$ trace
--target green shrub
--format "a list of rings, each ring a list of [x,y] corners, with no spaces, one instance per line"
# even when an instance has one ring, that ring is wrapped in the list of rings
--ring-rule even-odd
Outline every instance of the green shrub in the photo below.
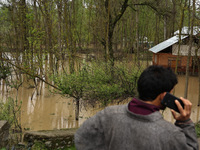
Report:
[[[100,102],[105,105],[114,100],[115,99],[122,97],[127,98],[125,97],[135,96],[137,84],[137,80],[141,72],[138,68],[128,68],[128,64],[117,65],[113,67],[108,64],[100,62],[92,62],[90,65],[84,64],[82,68],[79,70],[73,73],[69,74],[63,73],[54,75],[52,79],[56,85],[61,90],[60,93],[68,95],[77,99],[81,98],[90,102]]]
[[[21,128],[19,121],[20,114],[21,110],[21,101],[18,105],[18,101],[13,99],[14,98],[8,97],[5,103],[4,102],[0,102],[0,120],[4,120],[8,121],[10,125],[15,127],[15,129],[17,128]]]
[[[34,150],[48,150],[45,146],[45,144],[41,142],[36,142],[31,149]]]

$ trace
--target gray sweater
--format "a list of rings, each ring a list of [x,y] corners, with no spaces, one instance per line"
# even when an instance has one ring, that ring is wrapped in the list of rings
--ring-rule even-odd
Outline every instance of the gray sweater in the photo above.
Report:
[[[164,120],[162,116],[159,111],[157,111],[149,115],[140,115],[132,113],[128,109],[128,105],[120,105],[118,106],[110,106],[99,112],[94,116],[85,121],[77,131],[75,135],[75,145],[78,150],[198,150],[198,144],[195,131],[194,124],[192,123],[178,125],[174,125]]]

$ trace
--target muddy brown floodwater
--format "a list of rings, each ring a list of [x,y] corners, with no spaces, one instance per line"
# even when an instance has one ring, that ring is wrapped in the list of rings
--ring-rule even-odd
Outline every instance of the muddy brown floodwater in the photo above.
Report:
[[[188,98],[186,99],[189,99],[192,103],[193,104],[192,109],[191,118],[194,122],[198,122],[200,118],[199,117],[200,106],[199,108],[198,104],[198,99],[199,85],[198,87],[199,82],[198,77],[192,76],[190,76],[189,79],[188,94]],[[178,83],[175,88],[175,94],[173,95],[176,95],[178,97],[182,97],[184,96],[185,82],[185,76],[183,75],[179,76],[178,77]],[[171,122],[175,122],[174,121],[173,117],[169,109],[166,109],[163,114],[164,114],[164,118],[167,120]]]
[[[34,89],[30,88],[28,84],[23,84],[23,86],[19,89],[18,94],[18,100],[22,100],[21,117],[21,122],[23,129],[36,130],[48,130],[66,128],[75,128],[82,124],[87,118],[92,116],[98,111],[104,108],[98,105],[94,107],[83,105],[81,107],[80,113],[80,117],[79,121],[75,121],[75,115],[73,99],[50,93],[47,87],[43,84],[41,84],[42,88],[41,94],[39,95],[34,94]],[[188,98],[193,104],[191,119],[195,122],[199,121],[199,115],[200,107],[197,106],[198,102],[198,77],[189,77],[189,85]],[[184,95],[185,76],[178,76],[179,83],[175,88],[175,95],[179,97]],[[5,100],[8,96],[15,97],[16,95],[16,90],[12,90],[10,93],[6,93],[6,90],[2,81],[0,86],[1,90],[1,94],[2,98],[0,99]],[[174,122],[174,120],[169,109],[166,109],[163,113],[165,119],[171,122]],[[130,102],[131,99],[125,100]],[[33,98],[31,99],[33,93]]]

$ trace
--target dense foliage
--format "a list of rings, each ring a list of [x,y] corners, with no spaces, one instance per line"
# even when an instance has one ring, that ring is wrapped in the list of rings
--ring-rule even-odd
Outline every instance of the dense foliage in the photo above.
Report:
[[[83,49],[92,47],[96,49],[107,47],[110,41],[114,50],[129,50],[132,48],[136,50],[138,44],[144,43],[148,46],[151,46],[152,42],[156,44],[172,36],[173,32],[179,29],[181,19],[181,15],[183,8],[185,11],[183,26],[188,24],[188,18],[191,18],[190,9],[193,9],[190,6],[192,2],[179,0],[154,1],[150,0],[135,1],[131,0],[108,0],[104,1],[78,0],[65,1],[61,0],[53,0],[49,1],[45,0],[11,0],[6,0],[0,3],[0,43],[2,50],[32,51],[55,52],[74,54],[78,49]],[[196,5],[197,7],[199,5],[197,0]],[[198,8],[196,14],[198,17]],[[197,21],[194,25],[198,25]]]

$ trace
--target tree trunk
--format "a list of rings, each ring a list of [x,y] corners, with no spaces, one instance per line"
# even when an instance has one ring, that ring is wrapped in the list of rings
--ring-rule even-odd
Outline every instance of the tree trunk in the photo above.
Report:
[[[182,30],[184,19],[184,15],[185,9],[183,8],[185,8],[187,4],[187,0],[186,0],[184,5],[181,9],[181,18],[179,28],[179,34],[178,49],[178,54],[176,59],[176,63],[175,72],[177,75],[178,65],[180,52],[181,38],[182,34],[181,36],[182,32]]]
[[[155,26],[156,30],[155,31],[155,40],[154,40],[156,45],[157,44],[159,43],[159,17],[156,12],[155,18],[156,16],[156,21]]]
[[[14,46],[13,46],[16,51],[19,51],[20,49],[20,44],[19,40],[20,41],[19,27],[19,23],[18,19],[19,19],[17,16],[18,11],[17,13],[17,7],[16,0],[12,0],[12,6],[11,11],[12,9],[11,13],[12,12],[11,16],[12,14],[11,18],[13,25],[14,34],[15,38],[13,39],[14,41],[13,40],[14,45],[13,43]]]
[[[113,18],[110,11],[110,0],[106,0],[105,3],[106,12],[108,19],[107,17],[106,28],[106,45],[105,50],[107,55],[108,53],[108,59],[106,60],[109,60],[111,64],[111,66],[114,66],[114,52],[112,46],[113,35],[114,29],[117,23],[121,18],[123,15],[125,11],[128,6],[128,0],[124,0],[124,1],[119,12],[114,18],[113,20]]]
[[[198,94],[199,92],[198,99],[198,106],[200,106],[200,60],[198,56],[198,51],[200,47],[198,47],[195,51],[195,55],[196,61],[198,72],[199,86],[199,91]]]
[[[23,51],[27,50],[28,44],[27,35],[26,20],[26,4],[25,0],[21,0],[20,3],[20,7],[21,21],[21,37],[22,35],[21,41],[22,51],[25,52]]]
[[[80,100],[81,99],[77,98],[75,100],[76,104],[75,105],[75,116],[76,120],[79,120],[79,104]]]
[[[191,54],[193,39],[193,28],[195,13],[195,0],[193,0],[193,5],[192,18],[190,32],[189,44],[188,55],[186,69],[186,75],[185,82],[186,80],[185,87],[184,96],[187,100],[188,92],[189,77],[189,73],[190,69],[189,71],[190,64]],[[190,20],[189,21],[190,23]]]
[[[173,11],[172,16],[172,29],[170,31],[170,36],[175,36],[174,35],[175,28],[176,16],[176,0],[172,0],[173,6],[173,8],[172,13]],[[173,35],[171,35],[171,34],[172,34]]]
[[[63,13],[64,17],[64,20],[63,18],[64,23],[62,24],[64,24],[63,31],[64,32],[63,36],[64,34],[63,38],[65,42],[64,45],[65,45],[64,47],[68,52],[69,46],[69,35],[68,31],[69,33],[68,29],[69,31],[69,26],[68,21],[69,23],[68,18],[69,18],[68,14],[69,16],[68,9],[68,5],[67,1],[64,1],[64,15]]]
[[[200,106],[200,61],[199,58],[197,64],[198,62],[198,71],[199,85],[199,89],[198,102],[198,106]]]
[[[46,38],[47,48],[48,52],[52,53],[52,25],[50,11],[50,5],[49,1],[45,0],[42,0],[44,9],[44,13],[45,21],[46,27],[45,25],[46,29],[46,36],[47,34]]]
[[[107,21],[106,28],[106,47],[105,54],[106,62],[108,62],[109,58],[109,44],[110,40],[109,42],[110,39],[109,34],[110,30],[109,32],[110,28],[111,17],[110,14],[110,0],[107,0],[107,4],[108,2],[107,7],[107,19],[106,23]]]
[[[137,6],[136,15],[136,57],[135,55],[136,59],[137,62],[135,62],[139,65],[140,65],[139,60],[139,50],[140,46],[139,39],[139,10],[137,5],[136,8]]]
[[[62,35],[61,37],[62,28],[61,23],[62,25],[62,0],[58,0],[57,3],[58,10],[57,8],[58,12],[58,49],[60,53],[61,54],[62,54],[62,50],[61,39]]]
[[[164,15],[164,40],[168,39],[167,38],[167,23],[168,19],[167,21],[167,15]],[[166,0],[165,1],[165,7],[169,6],[168,5],[168,1]]]

